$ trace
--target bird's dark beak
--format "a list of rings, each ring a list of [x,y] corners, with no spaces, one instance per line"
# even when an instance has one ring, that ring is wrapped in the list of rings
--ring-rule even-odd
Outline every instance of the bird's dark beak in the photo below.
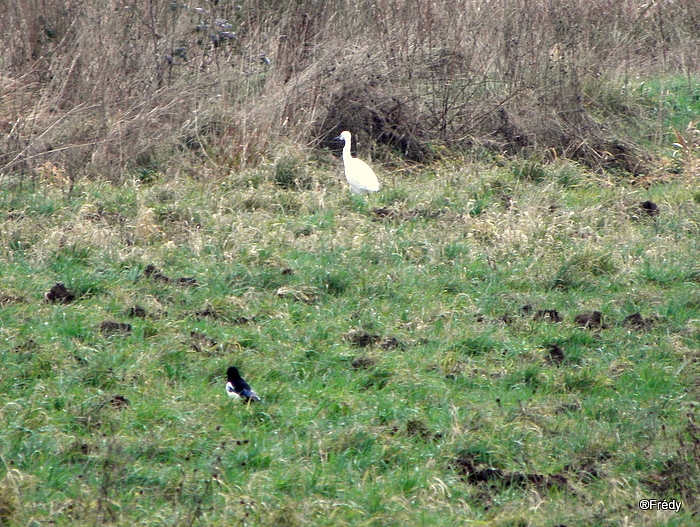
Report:
[[[337,137],[332,139],[335,141],[344,141],[344,139],[340,136]]]

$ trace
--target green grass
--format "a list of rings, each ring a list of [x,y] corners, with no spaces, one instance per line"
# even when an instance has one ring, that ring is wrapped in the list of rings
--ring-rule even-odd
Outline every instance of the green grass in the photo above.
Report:
[[[639,95],[651,101],[657,101],[662,105],[656,110],[662,112],[661,116],[664,120],[664,124],[683,131],[690,121],[697,121],[697,117],[700,110],[700,84],[697,78],[691,77],[672,76],[665,78],[656,78],[639,84],[636,89]]]
[[[620,122],[624,128],[637,143],[651,150],[662,150],[664,154],[680,159],[684,156],[692,155],[697,156],[697,135],[698,115],[700,111],[700,80],[695,76],[670,75],[661,77],[648,78],[631,82],[619,89],[602,84],[594,89],[589,90],[590,104],[614,120]],[[690,149],[693,153],[683,152],[678,144],[678,133],[691,144]]]
[[[695,495],[700,479],[699,435],[693,419],[698,397],[700,207],[691,190],[675,183],[643,189],[610,184],[573,164],[490,166],[457,161],[405,176],[382,175],[384,191],[365,199],[348,195],[333,172],[314,172],[320,188],[297,184],[304,167],[285,161],[270,169],[234,174],[225,182],[170,179],[160,174],[126,187],[84,182],[70,193],[3,180],[0,203],[5,219],[0,235],[2,288],[0,376],[0,448],[4,477],[0,484],[0,523],[73,525],[499,525],[692,525],[700,507]],[[227,399],[223,389],[225,369],[236,364],[264,400],[250,407]],[[644,512],[636,505],[641,498],[681,499],[680,514]],[[63,282],[78,298],[68,305],[46,305],[42,296],[56,282]],[[573,322],[577,313],[599,310],[607,327],[583,330]],[[131,324],[131,333],[103,334],[99,326],[105,319]],[[660,205],[659,217],[638,215],[636,205],[650,199]],[[637,311],[651,322],[638,330],[621,322]],[[353,345],[352,331],[377,336],[368,348]],[[563,320],[557,324],[534,315],[539,310],[557,310]],[[170,282],[145,276],[147,264],[154,264]],[[565,353],[559,365],[548,358],[552,343]],[[372,209],[386,206],[392,213],[380,219]],[[128,408],[113,403],[114,395],[126,396]],[[179,277],[194,277],[196,285],[179,284]],[[138,305],[148,316],[132,316]]]

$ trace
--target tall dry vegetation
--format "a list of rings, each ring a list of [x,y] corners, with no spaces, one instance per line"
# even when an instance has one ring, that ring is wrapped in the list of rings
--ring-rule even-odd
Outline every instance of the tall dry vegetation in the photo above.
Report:
[[[598,167],[612,164],[634,173],[645,171],[643,158],[634,154],[612,122],[600,124],[598,98],[632,77],[674,72],[691,76],[699,73],[700,3],[695,0],[656,1],[628,0],[445,0],[437,3],[424,0],[211,0],[193,0],[188,4],[175,0],[19,0],[6,3],[0,15],[0,173],[36,174],[40,166],[63,171],[71,181],[83,175],[120,180],[128,171],[196,167],[201,174],[203,163],[214,176],[260,160],[280,138],[307,145],[322,145],[341,128],[348,128],[417,160],[428,159],[436,143],[458,148],[477,143],[505,152],[542,149]],[[615,109],[623,117],[629,108],[621,101]]]

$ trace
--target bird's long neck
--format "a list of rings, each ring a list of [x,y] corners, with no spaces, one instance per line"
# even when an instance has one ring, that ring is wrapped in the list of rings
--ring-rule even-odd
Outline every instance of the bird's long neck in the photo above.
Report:
[[[343,149],[343,162],[347,164],[348,160],[352,159],[351,152],[351,141],[350,139],[346,141],[345,142]]]

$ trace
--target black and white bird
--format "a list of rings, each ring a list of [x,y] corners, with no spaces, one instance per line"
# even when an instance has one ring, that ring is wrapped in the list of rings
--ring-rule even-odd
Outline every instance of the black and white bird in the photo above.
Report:
[[[253,391],[249,385],[241,376],[237,368],[235,367],[229,367],[227,371],[227,377],[226,390],[229,397],[243,399],[246,401],[260,401],[260,397]]]

